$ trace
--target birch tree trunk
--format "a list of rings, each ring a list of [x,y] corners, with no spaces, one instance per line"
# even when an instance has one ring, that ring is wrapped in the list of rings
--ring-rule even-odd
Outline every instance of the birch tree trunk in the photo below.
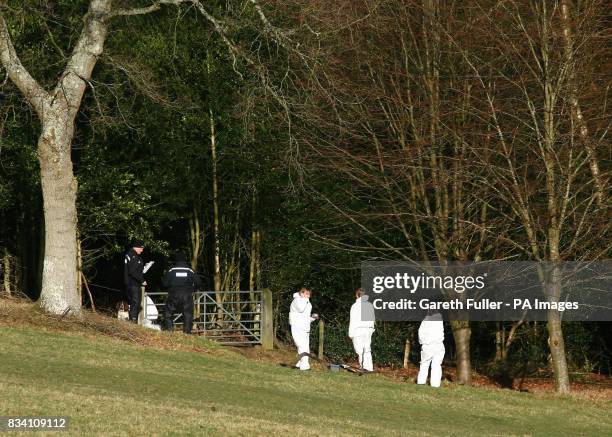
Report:
[[[213,214],[213,248],[214,254],[213,258],[214,266],[213,278],[214,282],[215,298],[217,305],[217,320],[220,321],[224,318],[222,306],[223,304],[223,296],[220,292],[223,288],[223,284],[221,268],[220,227],[219,199],[218,190],[217,141],[215,119],[212,106],[209,103],[209,126],[210,144],[212,167]],[[209,78],[211,75],[211,58],[209,53],[207,56],[207,71]]]
[[[218,321],[223,319],[223,312],[221,306],[223,302],[223,296],[218,292],[222,291],[221,263],[220,246],[220,233],[219,224],[220,220],[219,213],[219,208],[217,170],[217,160],[216,137],[214,115],[211,107],[209,109],[210,133],[210,142],[212,162],[213,210],[213,241],[214,259],[214,288],[216,292],[215,298],[218,305],[217,316]]]
[[[588,127],[583,115],[578,96],[577,82],[578,78],[575,75],[576,62],[574,54],[574,38],[572,28],[572,12],[573,4],[572,0],[561,0],[561,21],[563,33],[565,59],[567,68],[573,73],[570,76],[570,87],[569,98],[571,106],[572,117],[578,128],[578,133],[581,141],[587,152],[590,169],[594,180],[597,204],[602,207],[604,196],[604,185],[600,171],[595,147],[590,137]]]
[[[212,163],[212,179],[213,201],[213,227],[214,249],[214,286],[216,291],[220,291],[222,287],[220,245],[220,223],[219,210],[218,187],[217,153],[216,136],[214,115],[211,107],[209,110],[210,134],[210,143]]]

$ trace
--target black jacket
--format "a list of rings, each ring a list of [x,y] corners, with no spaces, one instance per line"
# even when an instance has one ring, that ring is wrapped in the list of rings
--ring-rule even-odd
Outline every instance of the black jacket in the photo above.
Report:
[[[166,274],[162,280],[162,285],[170,291],[168,292],[175,293],[184,292],[191,293],[197,290],[201,285],[201,281],[199,277],[189,266],[186,262],[179,262],[174,265]]]
[[[143,274],[144,265],[141,257],[131,248],[125,255],[124,264],[124,283],[126,287],[138,287],[142,285],[145,281]]]

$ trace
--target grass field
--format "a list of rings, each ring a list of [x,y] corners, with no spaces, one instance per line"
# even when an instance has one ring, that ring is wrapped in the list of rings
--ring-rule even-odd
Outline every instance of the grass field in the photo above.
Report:
[[[235,353],[218,350],[209,353],[142,347],[107,337],[45,331],[28,327],[0,328],[0,415],[65,415],[71,417],[70,434],[111,435],[166,435],[170,434],[215,435],[417,435],[612,435],[611,402],[603,401],[592,403],[577,399],[536,396],[526,393],[451,385],[438,389],[393,381],[378,375],[356,376],[351,374],[316,371],[302,373],[270,363],[253,361]]]

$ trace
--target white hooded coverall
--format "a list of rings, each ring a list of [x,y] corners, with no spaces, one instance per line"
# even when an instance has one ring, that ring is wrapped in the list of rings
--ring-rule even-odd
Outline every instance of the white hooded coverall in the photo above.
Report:
[[[374,329],[374,307],[368,300],[368,296],[362,296],[361,298],[357,298],[350,311],[350,319],[348,336],[352,339],[354,348],[359,357],[359,363],[361,368],[370,371],[374,371],[371,350],[371,340]]]
[[[157,307],[153,301],[150,296],[146,296],[145,301],[147,318],[143,320],[143,326],[152,329],[156,330],[161,331],[161,326],[154,322],[157,321],[159,314]]]
[[[292,302],[290,307],[289,320],[292,336],[299,355],[303,353],[310,353],[309,343],[310,337],[310,324],[315,319],[311,317],[312,306],[308,298],[302,296],[298,293],[294,293]],[[306,370],[310,369],[309,360],[308,356],[302,356],[295,366],[302,370]]]
[[[419,341],[421,345],[421,358],[420,367],[417,380],[417,384],[425,384],[428,376],[430,365],[431,371],[430,383],[432,387],[439,387],[441,382],[442,373],[442,369],[441,365],[444,357],[445,351],[443,340],[444,340],[444,331],[442,315],[439,312],[426,316],[420,325],[418,332]]]

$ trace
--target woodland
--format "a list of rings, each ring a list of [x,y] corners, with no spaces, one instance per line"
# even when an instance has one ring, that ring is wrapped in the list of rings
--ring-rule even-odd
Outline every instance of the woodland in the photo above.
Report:
[[[312,305],[328,320],[327,352],[340,358],[352,352],[346,335],[348,312],[360,280],[360,262],[372,260],[477,261],[487,260],[584,261],[609,259],[612,254],[610,184],[612,150],[610,132],[611,40],[609,3],[600,0],[176,0],[2,0],[0,12],[0,293],[39,301],[45,311],[58,314],[96,309],[111,312],[122,295],[122,257],[132,239],[145,240],[145,259],[157,262],[146,278],[151,289],[158,289],[161,276],[176,250],[184,251],[208,290],[273,290],[276,337],[288,341],[287,313],[292,294],[303,286],[313,289]],[[586,373],[611,374],[612,352],[609,322],[564,322],[554,318],[544,322],[449,322],[447,329],[451,361],[459,383],[470,384],[473,371],[494,374],[524,374],[553,376],[557,392],[569,393],[571,379]],[[406,338],[414,340],[418,323],[379,323],[374,339],[374,358],[380,366],[400,366]]]

